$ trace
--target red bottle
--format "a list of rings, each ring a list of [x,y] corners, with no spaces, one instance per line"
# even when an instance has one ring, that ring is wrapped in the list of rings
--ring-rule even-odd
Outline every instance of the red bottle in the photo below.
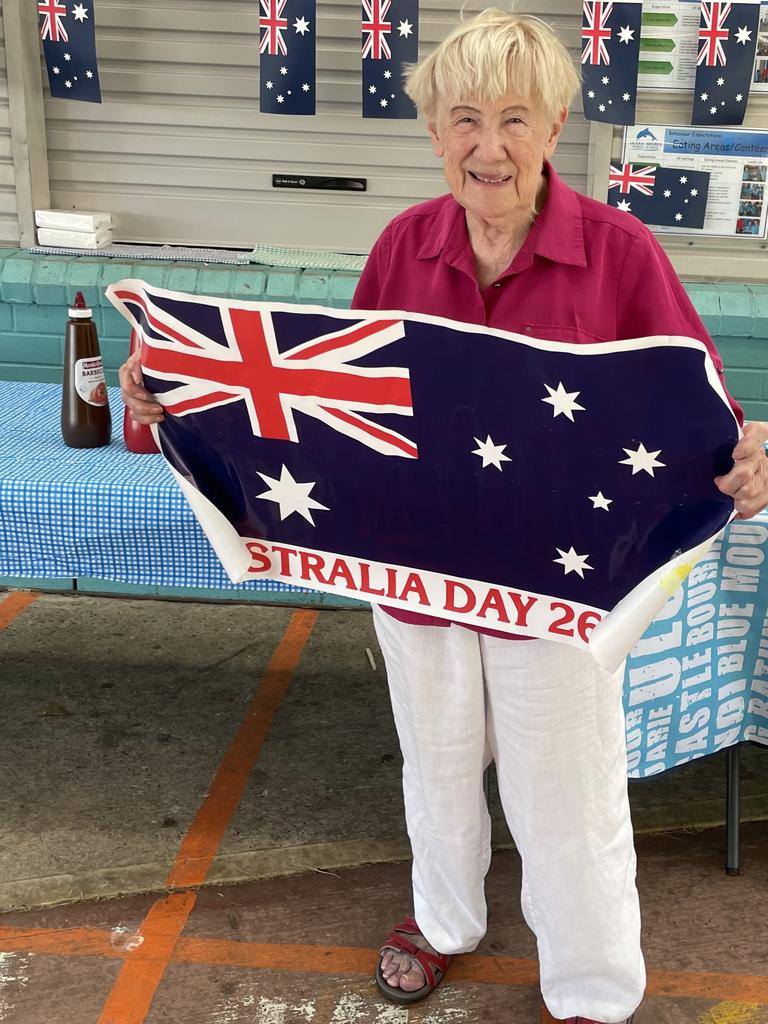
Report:
[[[159,451],[149,424],[141,424],[135,421],[126,406],[124,411],[123,428],[124,439],[126,447],[129,451],[139,454],[153,454]],[[138,336],[133,329],[131,333],[129,355],[133,354],[139,346]]]
[[[111,438],[111,420],[105,379],[97,332],[93,322],[91,309],[87,307],[83,294],[78,291],[73,305],[69,310],[69,319],[66,326],[64,371],[61,412],[61,427],[63,439],[67,446],[77,448],[94,448],[108,445]]]

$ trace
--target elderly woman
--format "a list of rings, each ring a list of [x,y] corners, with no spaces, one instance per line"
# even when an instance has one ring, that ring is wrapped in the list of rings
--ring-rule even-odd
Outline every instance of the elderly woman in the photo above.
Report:
[[[645,981],[630,813],[620,675],[610,675],[579,649],[546,641],[516,639],[395,610],[374,609],[404,761],[403,785],[408,832],[412,843],[414,916],[398,923],[383,945],[375,980],[393,1002],[411,1003],[429,994],[444,976],[451,955],[473,950],[486,932],[484,880],[491,858],[491,827],[483,789],[483,770],[494,759],[505,816],[522,858],[522,914],[538,940],[542,992],[552,1016],[572,1022],[629,1022],[642,997]],[[688,336],[704,340],[720,373],[722,363],[662,249],[639,220],[570,190],[549,164],[579,82],[566,49],[543,22],[490,9],[457,27],[431,56],[409,74],[408,91],[425,116],[435,152],[442,159],[450,193],[397,215],[375,243],[354,298],[355,308],[400,310],[437,315],[559,342],[595,343],[655,334]],[[734,452],[734,468],[716,482],[746,519],[768,501],[768,473],[762,445],[768,434],[765,424],[750,424]],[[162,409],[143,388],[135,357],[120,370],[125,401],[141,423],[161,420]]]

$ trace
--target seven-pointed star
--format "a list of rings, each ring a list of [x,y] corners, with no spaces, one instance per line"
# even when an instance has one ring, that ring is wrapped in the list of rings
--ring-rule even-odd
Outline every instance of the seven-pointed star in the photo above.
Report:
[[[406,20],[399,22],[398,32],[401,37],[408,38],[412,32],[413,27],[409,21]]]
[[[589,496],[589,500],[593,502],[593,509],[602,509],[608,511],[610,503],[613,503],[613,499],[609,499],[603,495],[600,490],[595,496]]]
[[[296,32],[303,36],[310,29],[309,22],[303,17],[296,19],[293,25],[295,32]]]
[[[725,80],[722,76],[717,79],[717,84],[718,86],[722,86],[725,84]]]
[[[584,569],[593,570],[594,567],[588,565],[587,560],[590,554],[581,555],[577,554],[572,546],[567,553],[557,547],[556,549],[561,557],[552,560],[556,563],[562,564],[566,575],[571,572],[577,572],[580,577],[584,578]]]
[[[622,26],[619,32],[619,38],[620,42],[628,44],[634,37],[634,31],[628,26]]]
[[[745,45],[751,38],[751,32],[746,26],[742,26],[737,30],[736,35],[738,43]]]
[[[93,77],[93,73],[91,70],[87,70],[86,72],[86,76],[88,79],[92,79]]]
[[[287,467],[283,464],[279,481],[262,473],[257,473],[270,488],[256,497],[265,500],[272,501],[279,505],[281,522],[296,511],[312,525],[315,526],[310,509],[330,510],[326,507],[309,496],[317,482],[310,482],[302,483],[295,481]]]
[[[655,458],[661,454],[661,449],[653,452],[648,452],[643,444],[640,442],[638,449],[634,451],[624,448],[623,451],[627,454],[628,458],[624,460],[619,460],[619,464],[626,464],[632,466],[632,476],[643,470],[654,476],[654,468],[664,467],[666,465]]]
[[[625,212],[631,212],[631,205],[629,201],[623,199],[616,203],[616,208]]]
[[[553,417],[563,414],[574,423],[573,411],[577,410],[581,411],[585,411],[583,406],[579,405],[575,400],[580,394],[580,391],[567,393],[562,382],[560,382],[555,390],[548,385],[544,385],[550,396],[542,399],[543,402],[551,404],[554,410]]]
[[[75,20],[82,22],[88,17],[87,9],[84,5],[80,4],[75,4],[72,11]]]
[[[671,197],[671,190],[668,189],[664,190],[663,195],[666,199],[667,198]]]
[[[609,84],[609,77],[607,76],[603,76],[601,80],[603,85],[605,85]]]
[[[479,447],[471,453],[482,457],[482,467],[486,468],[491,465],[495,466],[500,472],[502,469],[501,462],[512,461],[504,453],[507,444],[499,445],[494,445],[491,436],[488,435],[485,443],[475,436],[474,439]]]

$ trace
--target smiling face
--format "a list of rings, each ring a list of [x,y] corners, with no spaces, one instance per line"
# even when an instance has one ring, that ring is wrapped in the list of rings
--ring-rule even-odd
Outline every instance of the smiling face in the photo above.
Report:
[[[514,222],[535,212],[537,195],[543,187],[542,169],[544,161],[553,153],[567,115],[565,109],[554,119],[540,103],[509,93],[494,101],[484,101],[473,98],[439,102],[434,118],[427,120],[434,150],[443,160],[445,176],[453,196],[466,209],[468,216],[495,223]]]

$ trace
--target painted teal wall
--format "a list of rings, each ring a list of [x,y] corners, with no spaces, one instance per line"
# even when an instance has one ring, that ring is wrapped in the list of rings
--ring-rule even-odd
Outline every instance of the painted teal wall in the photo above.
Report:
[[[110,305],[103,294],[107,284],[130,276],[167,289],[217,296],[348,307],[359,275],[348,272],[273,269],[259,266],[237,267],[205,264],[128,261],[79,257],[44,257],[21,250],[1,250],[0,261],[0,378],[55,382],[61,381],[66,310],[76,291],[81,289],[93,309],[109,384],[117,383],[116,371],[127,355],[129,331],[126,322]],[[725,361],[729,390],[742,402],[748,419],[768,419],[768,286],[700,283],[685,285]]]

